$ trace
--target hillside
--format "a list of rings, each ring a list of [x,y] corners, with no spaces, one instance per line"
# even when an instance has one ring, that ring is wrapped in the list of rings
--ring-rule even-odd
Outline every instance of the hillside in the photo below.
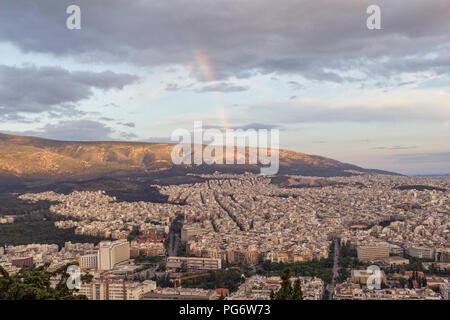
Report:
[[[22,179],[71,180],[91,179],[91,178],[150,174],[170,172],[174,175],[182,175],[188,172],[213,172],[217,170],[227,172],[259,172],[259,168],[255,165],[174,166],[171,161],[171,152],[174,145],[165,143],[113,142],[86,142],[58,141],[32,137],[0,134],[0,175],[3,181]],[[381,173],[387,173],[382,171],[359,168],[359,167],[323,157],[311,155],[285,150],[280,150],[280,174],[293,174],[315,176],[341,176],[366,172]]]

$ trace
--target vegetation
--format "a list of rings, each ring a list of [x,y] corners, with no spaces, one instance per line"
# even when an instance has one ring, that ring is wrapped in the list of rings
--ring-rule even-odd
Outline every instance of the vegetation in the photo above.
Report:
[[[427,282],[426,277],[423,277],[419,276],[417,271],[414,271],[411,277],[409,277],[407,282],[408,284],[408,288],[410,289],[414,288],[414,282],[416,282],[416,283],[419,288],[428,286],[427,285]]]
[[[301,282],[299,278],[294,282],[294,286],[293,288],[290,279],[291,277],[290,268],[285,268],[281,277],[282,281],[280,289],[275,293],[271,291],[271,300],[303,300],[303,294],[301,288]]]
[[[450,276],[450,270],[446,269],[441,269],[437,263],[433,262],[429,267],[429,269],[425,271],[431,274],[447,277]]]
[[[156,285],[159,287],[165,288],[166,287],[170,287],[172,284],[170,280],[170,278],[169,274],[165,274],[165,275],[158,276],[154,276],[156,277],[152,280],[156,281]]]
[[[233,269],[213,271],[209,272],[209,276],[201,277],[192,279],[182,280],[182,286],[184,287],[193,288],[197,287],[198,288],[208,289],[227,288],[232,292],[237,290],[241,283],[243,283],[245,280],[243,276],[242,270],[235,268],[231,268]]]
[[[7,271],[0,266],[0,300],[86,300],[88,297],[81,295],[74,295],[75,290],[70,290],[66,283],[69,277],[67,272],[67,268],[75,263],[70,263],[53,272],[47,271],[49,263],[34,269],[23,268],[16,275],[9,275]],[[54,288],[51,287],[50,282],[51,277],[60,279]],[[88,282],[92,280],[92,276],[82,278],[81,281]]]
[[[50,221],[32,221],[30,222],[22,222],[10,224],[0,224],[0,246],[4,246],[6,244],[15,245],[19,245],[32,243],[51,244],[56,244],[60,247],[62,247],[66,241],[79,242],[84,242],[97,243],[105,239],[102,238],[84,235],[78,235],[74,233],[74,228],[66,229],[60,229],[54,226],[54,222]]]
[[[268,260],[261,263],[262,271],[261,269],[256,273],[268,276],[281,276],[283,272],[286,268],[289,268],[291,273],[295,276],[302,276],[317,277],[323,280],[325,284],[329,284],[331,282],[333,275],[332,269],[333,267],[334,247],[334,243],[332,242],[329,247],[328,258],[319,260],[315,259],[309,261],[290,263],[285,263],[281,262],[279,263],[268,261]]]
[[[162,256],[146,256],[140,255],[133,258],[136,264],[147,264],[145,263],[151,264],[155,264],[164,261],[164,257]]]
[[[314,260],[304,262],[286,263],[276,263],[268,261],[264,261],[262,264],[263,274],[271,276],[280,276],[285,269],[288,267],[294,276],[305,276],[316,277],[320,278],[327,284],[331,282],[332,278],[332,268],[333,264],[332,259],[326,259],[318,260],[314,259]]]
[[[19,199],[13,194],[5,193],[7,194],[0,194],[0,215],[36,215],[40,214],[41,215],[49,214],[49,209],[53,202],[46,201],[42,201],[32,202]]]
[[[338,262],[341,269],[348,269],[346,268],[355,269],[364,269],[368,266],[370,265],[370,264],[362,262],[357,259],[357,253],[356,249],[352,248],[347,242],[347,244],[343,244],[340,248],[339,253],[339,258]],[[343,275],[346,271],[342,271]]]
[[[95,237],[83,235],[75,235],[74,228],[66,229],[59,229],[54,226],[54,222],[67,219],[67,217],[59,216],[50,212],[50,206],[54,203],[49,201],[42,201],[32,202],[19,199],[14,195],[10,194],[0,194],[0,214],[16,215],[14,223],[8,224],[0,224],[0,247],[6,244],[17,245],[32,243],[39,243],[58,244],[59,247],[63,246],[66,241],[79,242],[86,242],[97,243],[104,239],[100,237]]]
[[[404,190],[413,190],[424,191],[428,190],[431,191],[433,190],[445,192],[446,191],[448,191],[444,188],[442,188],[434,186],[420,185],[404,185],[400,186],[397,186],[393,189]]]
[[[178,215],[174,220],[171,225],[170,228],[170,232],[174,233],[175,234],[181,235],[181,230],[183,226],[184,216],[182,215]]]

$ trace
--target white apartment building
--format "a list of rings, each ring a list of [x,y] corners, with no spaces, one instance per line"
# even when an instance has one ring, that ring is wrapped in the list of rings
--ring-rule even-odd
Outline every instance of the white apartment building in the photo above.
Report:
[[[116,241],[106,241],[100,242],[99,246],[98,255],[98,270],[112,270],[116,265],[130,260],[130,246],[128,240],[118,240]]]
[[[387,244],[382,243],[378,244],[358,245],[357,250],[357,255],[359,260],[362,261],[372,261],[385,259],[389,257],[389,255],[390,249],[388,244]]]
[[[91,253],[89,254],[83,255],[79,257],[78,262],[79,260],[79,265],[82,270],[89,269],[97,269],[98,267],[98,253]]]
[[[430,259],[434,259],[434,248],[430,248],[421,246],[408,246],[406,251],[408,255],[412,257]]]
[[[92,283],[82,283],[80,290],[76,293],[79,295],[85,295],[90,300],[139,300],[143,298],[145,294],[156,289],[156,281],[147,280],[141,283],[137,282],[127,281],[120,279],[96,278]]]

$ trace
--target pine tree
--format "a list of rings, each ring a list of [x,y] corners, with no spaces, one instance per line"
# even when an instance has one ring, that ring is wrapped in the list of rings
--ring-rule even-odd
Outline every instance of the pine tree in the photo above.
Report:
[[[303,300],[303,295],[301,287],[301,281],[302,280],[298,279],[294,282],[293,294],[292,295],[292,300]]]
[[[290,279],[290,268],[286,268],[283,272],[283,273],[281,277],[282,280],[281,287],[275,295],[275,300],[287,300],[291,297],[292,293],[292,287]]]

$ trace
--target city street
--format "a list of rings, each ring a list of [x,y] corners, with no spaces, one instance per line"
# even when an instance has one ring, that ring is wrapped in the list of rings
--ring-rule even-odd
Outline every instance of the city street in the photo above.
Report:
[[[333,296],[333,293],[335,284],[335,280],[338,275],[339,265],[338,267],[339,249],[339,245],[337,240],[335,238],[334,242],[335,246],[334,250],[333,271],[333,277],[331,282],[328,288],[329,294],[329,299],[331,300]]]

